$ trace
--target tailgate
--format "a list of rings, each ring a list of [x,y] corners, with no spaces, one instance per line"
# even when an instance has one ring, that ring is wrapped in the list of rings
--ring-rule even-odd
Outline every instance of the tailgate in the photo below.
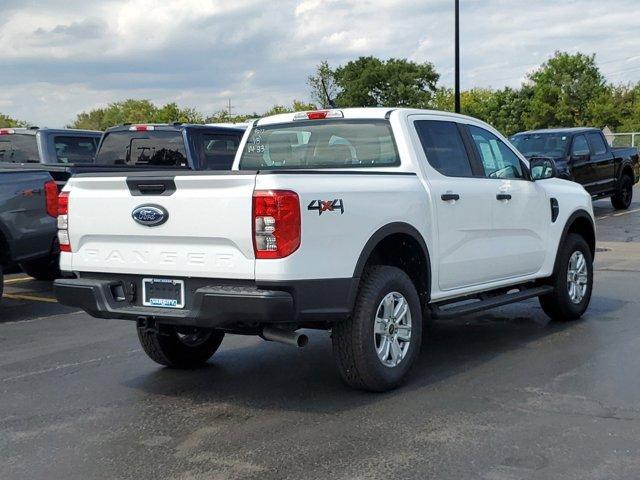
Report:
[[[254,279],[254,259],[251,222],[252,208],[252,195],[255,183],[255,174],[244,172],[240,174],[207,174],[148,177],[132,175],[128,177],[102,176],[72,177],[66,190],[70,190],[69,209],[69,232],[72,254],[63,256],[63,269],[84,272],[130,273],[154,276],[219,278],[228,279]],[[144,213],[134,220],[134,210],[147,204],[166,212],[166,221],[153,227],[138,222],[148,220]]]

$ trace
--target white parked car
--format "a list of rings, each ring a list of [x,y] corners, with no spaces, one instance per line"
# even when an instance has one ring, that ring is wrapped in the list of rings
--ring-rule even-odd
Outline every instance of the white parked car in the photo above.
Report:
[[[448,318],[535,297],[553,320],[572,320],[586,311],[592,290],[595,243],[594,220],[589,194],[578,184],[556,178],[554,162],[540,158],[529,163],[495,129],[476,119],[444,112],[403,109],[379,108],[300,112],[267,117],[254,122],[245,133],[231,172],[141,172],[74,175],[60,197],[61,269],[76,277],[55,281],[55,291],[60,302],[82,308],[95,317],[135,320],[143,349],[156,363],[176,367],[191,367],[206,362],[218,348],[225,333],[260,335],[267,339],[303,346],[307,342],[301,328],[330,330],[338,369],[348,385],[381,392],[399,385],[419,355],[424,318]]]

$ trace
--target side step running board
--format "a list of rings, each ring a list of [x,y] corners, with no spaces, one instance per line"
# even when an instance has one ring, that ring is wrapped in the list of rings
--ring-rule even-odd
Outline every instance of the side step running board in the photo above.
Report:
[[[437,304],[431,305],[431,314],[433,319],[447,319],[477,312],[521,301],[553,292],[553,287],[549,286],[539,286],[537,287],[526,288],[514,293],[507,293],[490,296],[485,293],[484,297],[477,301],[462,304],[462,305],[443,308]]]

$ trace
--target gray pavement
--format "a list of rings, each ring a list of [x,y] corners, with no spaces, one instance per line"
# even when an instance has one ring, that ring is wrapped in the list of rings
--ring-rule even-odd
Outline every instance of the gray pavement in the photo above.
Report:
[[[596,265],[596,284],[591,307],[581,322],[550,325],[535,300],[435,325],[409,383],[395,392],[379,395],[356,392],[342,385],[333,364],[328,334],[312,332],[310,345],[301,351],[248,337],[228,336],[206,369],[183,372],[158,367],[141,352],[132,322],[99,320],[51,302],[50,285],[12,274],[0,311],[0,479],[306,479],[527,479],[640,479],[640,200],[628,212],[616,213],[607,201],[596,202],[599,248]]]

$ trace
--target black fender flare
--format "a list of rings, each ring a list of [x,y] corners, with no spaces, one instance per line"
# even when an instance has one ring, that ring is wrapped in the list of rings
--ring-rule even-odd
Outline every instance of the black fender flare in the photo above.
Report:
[[[432,271],[430,256],[428,248],[423,236],[416,228],[409,224],[404,222],[392,222],[378,229],[369,239],[363,248],[356,264],[353,275],[355,292],[353,293],[354,299],[358,288],[359,282],[367,262],[371,254],[378,244],[387,237],[394,234],[405,234],[410,236],[419,244],[426,259],[427,267],[427,296],[426,300],[430,302]]]
[[[590,224],[595,238],[595,225],[592,216],[585,210],[580,209],[572,213],[569,217],[565,223],[556,251],[556,257],[553,270],[554,274],[558,271],[558,258],[561,246],[563,245],[565,241],[571,226],[577,219],[582,218],[586,219]],[[594,247],[592,254],[595,259],[595,242]]]

